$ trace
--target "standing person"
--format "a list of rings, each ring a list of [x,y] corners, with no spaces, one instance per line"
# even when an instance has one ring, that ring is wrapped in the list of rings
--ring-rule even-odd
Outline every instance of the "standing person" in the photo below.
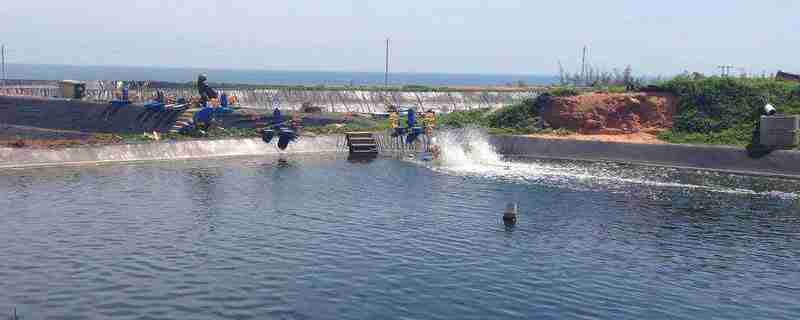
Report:
[[[216,91],[206,84],[207,78],[206,74],[199,74],[197,82],[198,92],[200,95],[200,105],[203,107],[207,106],[208,101],[211,99],[217,98],[217,94]]]

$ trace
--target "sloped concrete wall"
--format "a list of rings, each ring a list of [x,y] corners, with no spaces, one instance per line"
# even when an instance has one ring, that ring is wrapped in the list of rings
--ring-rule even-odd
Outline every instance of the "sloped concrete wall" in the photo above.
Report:
[[[282,109],[299,110],[305,102],[327,111],[338,112],[384,112],[386,102],[399,105],[444,111],[465,110],[479,108],[496,108],[520,102],[527,98],[534,98],[549,89],[542,87],[534,87],[516,91],[486,89],[482,90],[418,91],[375,90],[363,89],[283,88],[269,89],[241,88],[218,88],[218,91],[237,96],[241,105],[253,108],[272,109],[276,104]],[[23,84],[0,89],[0,95],[25,95],[43,97],[60,97],[61,93],[56,81],[30,81]],[[151,83],[148,87],[135,86],[129,94],[132,100],[140,103],[149,100],[158,89],[167,95],[188,98],[197,95],[197,89],[179,83],[174,86],[159,87],[159,83]],[[102,102],[112,99],[114,90],[114,81],[88,81],[85,100]]]
[[[259,139],[194,140],[190,141],[129,144],[68,148],[52,150],[48,149],[10,148],[0,148],[0,168],[85,164],[96,163],[163,160],[235,156],[269,155],[281,153],[309,153],[336,152],[344,149],[344,138],[339,136],[321,136],[319,137],[305,137],[292,144],[284,151],[279,152],[274,145],[266,144]]]
[[[639,144],[535,138],[520,136],[492,136],[491,142],[499,153],[507,156],[598,161],[605,161],[687,168],[748,174],[785,176],[791,178],[800,178],[800,152],[780,150],[758,159],[750,158],[743,148],[719,146],[664,144]]]
[[[137,119],[145,110],[144,106],[131,104],[119,108],[117,112],[107,115],[111,108],[109,103],[99,103],[78,100],[12,96],[0,96],[0,123],[43,128],[89,132],[140,133],[146,131],[165,131],[170,128],[179,114],[175,113],[164,114],[162,118],[151,117],[143,122]]]

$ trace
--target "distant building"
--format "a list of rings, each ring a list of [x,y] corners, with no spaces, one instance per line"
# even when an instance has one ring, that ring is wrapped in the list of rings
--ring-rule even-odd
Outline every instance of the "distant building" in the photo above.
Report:
[[[789,73],[781,71],[778,71],[776,75],[776,79],[780,80],[789,81],[793,81],[800,82],[800,75],[794,74]]]

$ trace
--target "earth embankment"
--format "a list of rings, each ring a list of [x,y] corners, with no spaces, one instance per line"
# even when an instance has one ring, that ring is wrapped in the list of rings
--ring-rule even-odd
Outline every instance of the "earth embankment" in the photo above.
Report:
[[[641,131],[655,131],[668,129],[672,127],[674,114],[677,108],[677,100],[673,95],[666,93],[642,93],[590,93],[573,96],[548,98],[540,107],[540,115],[552,128],[564,128],[576,131],[582,134],[593,134],[608,135],[637,133]]]

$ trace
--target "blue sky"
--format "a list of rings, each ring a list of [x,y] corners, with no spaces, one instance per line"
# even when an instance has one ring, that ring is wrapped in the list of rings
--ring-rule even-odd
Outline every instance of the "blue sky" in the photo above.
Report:
[[[785,0],[739,1],[641,1],[617,0],[595,1],[562,0],[558,1],[455,0],[353,1],[309,0],[275,1],[177,1],[155,0],[117,1],[47,1],[8,1],[0,7],[0,41],[9,47],[9,61],[17,63],[170,66],[181,67],[298,70],[383,71],[383,38],[392,37],[392,70],[402,72],[494,73],[556,74],[559,59],[570,71],[580,69],[580,47],[588,44],[591,64],[608,70],[630,64],[638,73],[671,75],[686,70],[713,73],[720,64],[733,65],[750,73],[773,72],[778,69],[800,72],[800,1]]]

